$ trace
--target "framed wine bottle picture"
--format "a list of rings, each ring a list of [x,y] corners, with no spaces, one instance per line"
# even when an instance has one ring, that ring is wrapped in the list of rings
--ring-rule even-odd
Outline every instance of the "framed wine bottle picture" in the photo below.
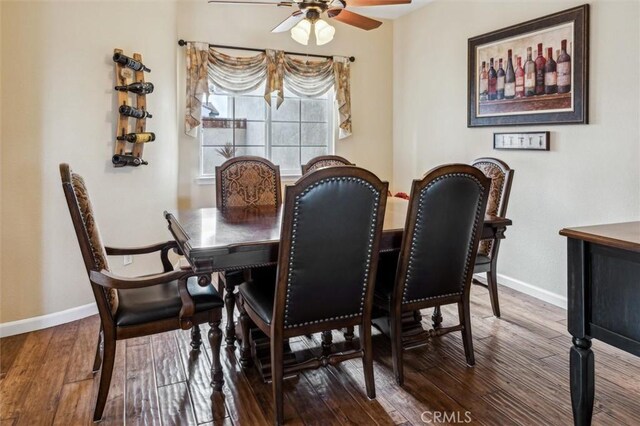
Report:
[[[468,127],[528,125],[537,124],[588,124],[588,96],[589,4],[580,6],[468,39]]]

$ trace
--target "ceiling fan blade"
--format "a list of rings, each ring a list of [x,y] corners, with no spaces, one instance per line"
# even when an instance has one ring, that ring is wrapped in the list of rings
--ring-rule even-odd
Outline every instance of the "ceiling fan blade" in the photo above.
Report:
[[[209,0],[208,3],[214,4],[218,4],[249,5],[263,5],[291,7],[294,2],[290,1],[271,2],[267,1],[245,1],[223,0]]]
[[[345,0],[348,6],[353,7],[363,7],[374,6],[391,5],[410,4],[413,0]]]
[[[296,11],[272,30],[273,33],[285,32],[290,30],[297,24],[305,18],[305,14],[301,11]]]
[[[383,23],[356,13],[351,12],[345,9],[336,8],[334,9],[329,9],[327,12],[328,17],[336,20],[343,23],[347,24],[366,30],[371,30],[379,27]]]

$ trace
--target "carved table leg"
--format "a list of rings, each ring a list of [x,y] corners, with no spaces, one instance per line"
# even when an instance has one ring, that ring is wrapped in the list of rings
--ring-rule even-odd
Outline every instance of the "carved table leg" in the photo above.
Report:
[[[224,300],[227,318],[225,329],[225,340],[228,348],[235,348],[236,334],[235,328],[234,313],[236,302],[236,298],[234,292],[236,284],[238,280],[238,274],[242,274],[242,271],[235,271],[231,272],[220,272],[217,278],[223,282],[225,290]]]
[[[570,350],[570,378],[571,394],[574,422],[576,426],[590,425],[592,417],[594,397],[594,356],[591,347],[591,340],[588,338],[583,338],[573,337],[573,345]]]
[[[216,391],[220,391],[224,383],[223,376],[222,366],[220,358],[220,353],[222,337],[222,332],[219,327],[221,321],[219,317],[213,319],[209,322],[210,328],[208,335],[209,340],[212,352],[211,373],[211,385]]]
[[[432,324],[434,329],[436,329],[441,328],[442,320],[443,320],[441,312],[441,308],[440,306],[436,306],[433,313],[432,318]]]
[[[242,338],[240,352],[240,362],[242,367],[246,368],[252,365],[252,359],[250,337],[250,330],[251,320],[247,313],[242,309],[240,309],[240,315],[239,319],[242,331]]]
[[[344,337],[346,341],[346,342],[350,343],[353,341],[354,337],[354,326],[348,326],[345,331],[344,333]]]
[[[200,329],[199,325],[194,325],[191,330],[191,341],[190,345],[192,349],[192,350],[196,352],[200,350],[200,347],[202,342]]]
[[[330,330],[328,331],[323,331],[322,334],[322,346],[323,350],[329,350],[332,344],[332,331]]]

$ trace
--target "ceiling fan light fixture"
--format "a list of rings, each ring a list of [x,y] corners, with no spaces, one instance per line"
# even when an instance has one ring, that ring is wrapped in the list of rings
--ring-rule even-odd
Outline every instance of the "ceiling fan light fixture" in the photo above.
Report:
[[[335,32],[335,28],[322,19],[318,19],[314,24],[315,29],[316,43],[318,45],[323,45],[328,43],[333,40]]]
[[[292,39],[299,43],[304,45],[308,45],[309,40],[311,31],[311,22],[307,19],[303,19],[291,29],[291,35]]]

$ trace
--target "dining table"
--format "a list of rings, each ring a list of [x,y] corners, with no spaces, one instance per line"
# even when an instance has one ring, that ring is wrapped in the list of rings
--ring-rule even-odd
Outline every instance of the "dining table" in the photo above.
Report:
[[[264,206],[236,207],[223,209],[213,208],[178,209],[174,211],[165,211],[164,216],[168,223],[168,228],[182,253],[195,273],[200,276],[209,276],[215,272],[243,271],[277,264],[282,219],[284,207]],[[403,198],[389,197],[386,205],[380,251],[385,252],[400,250],[409,202]],[[509,218],[485,215],[481,239],[504,239],[506,229],[513,224]],[[420,313],[409,314],[403,321],[403,332],[422,328]],[[245,365],[250,364],[246,354],[241,354],[241,362]],[[226,294],[225,303],[234,303],[232,294]],[[268,380],[268,368],[263,366],[263,379]],[[232,322],[225,332],[236,334]]]

